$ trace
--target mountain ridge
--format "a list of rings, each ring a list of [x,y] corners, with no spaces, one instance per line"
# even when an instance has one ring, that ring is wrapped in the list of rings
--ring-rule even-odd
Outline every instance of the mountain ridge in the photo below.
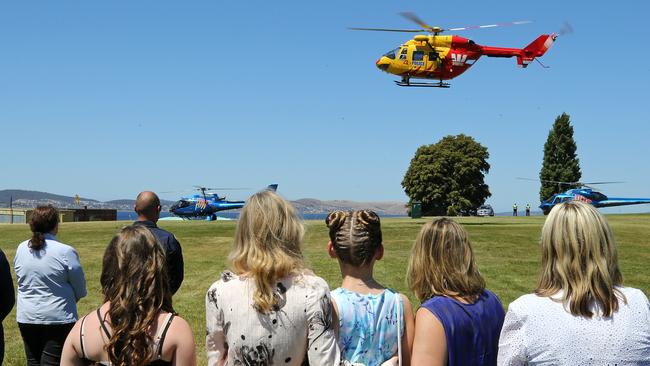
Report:
[[[104,202],[89,198],[79,198],[79,207],[75,203],[75,197],[54,194],[46,192],[12,189],[0,190],[0,207],[8,207],[11,199],[13,199],[13,208],[33,208],[39,205],[51,204],[60,208],[73,208],[86,206],[90,208],[113,209],[121,211],[129,211],[133,209],[135,199],[117,199]],[[394,215],[406,215],[405,203],[397,201],[378,201],[362,202],[347,200],[321,200],[314,198],[302,198],[290,201],[300,213],[325,213],[336,210],[347,210],[370,209],[375,211],[379,214]],[[163,210],[167,210],[175,201],[161,200]]]

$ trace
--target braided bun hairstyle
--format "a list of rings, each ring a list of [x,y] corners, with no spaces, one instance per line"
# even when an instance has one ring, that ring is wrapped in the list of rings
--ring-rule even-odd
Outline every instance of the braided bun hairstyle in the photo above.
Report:
[[[358,266],[370,263],[380,245],[382,244],[382,236],[379,217],[374,211],[368,210],[360,210],[356,211],[333,211],[327,217],[325,222],[329,229],[329,236],[338,258],[345,263]]]

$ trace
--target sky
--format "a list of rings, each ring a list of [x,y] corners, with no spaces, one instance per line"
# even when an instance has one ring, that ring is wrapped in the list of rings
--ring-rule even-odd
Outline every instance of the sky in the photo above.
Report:
[[[584,181],[625,181],[601,189],[610,196],[650,197],[649,138],[650,30],[645,25],[650,3],[643,1],[590,2],[588,7],[581,2],[466,1],[462,3],[419,1],[288,1],[282,2],[160,1],[110,1],[98,2],[61,0],[48,2],[14,1],[0,3],[0,143],[5,158],[0,159],[0,189],[27,189],[106,200],[134,197],[140,190],[175,191],[191,189],[194,185],[249,188],[225,193],[235,200],[271,183],[279,183],[279,193],[288,198],[346,199],[360,201],[408,201],[400,183],[417,148],[463,132],[488,148],[491,168],[485,179],[493,195],[488,199],[497,212],[509,210],[513,203],[538,205],[539,183],[515,178],[537,178],[542,164],[543,146],[555,118],[563,112],[570,114]],[[434,26],[453,27],[532,19],[532,24],[455,33],[483,45],[522,48],[541,34],[556,32],[568,21],[575,33],[560,37],[541,60],[549,69],[532,64],[526,69],[517,68],[515,59],[481,58],[468,72],[453,80],[451,89],[396,87],[392,81],[398,77],[381,72],[373,65],[380,55],[408,40],[409,34],[349,31],[347,27],[413,28],[398,12],[412,11]],[[161,197],[174,200],[181,193],[167,193]],[[615,208],[608,212],[625,212],[631,209]],[[650,211],[647,205],[630,210]]]

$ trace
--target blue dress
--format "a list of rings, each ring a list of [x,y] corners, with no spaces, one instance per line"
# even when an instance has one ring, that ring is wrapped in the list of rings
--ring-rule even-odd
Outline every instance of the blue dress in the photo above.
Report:
[[[397,327],[397,316],[400,316],[401,327],[400,334],[404,334],[403,302],[401,296],[395,291],[387,289],[380,294],[361,294],[341,288],[337,288],[331,294],[336,303],[339,314],[339,342],[342,358],[353,363],[361,363],[367,366],[377,366],[397,354],[397,344],[398,340]],[[400,301],[400,313],[397,315],[397,301]]]
[[[448,355],[448,366],[466,366],[483,365],[488,366],[497,364],[497,358],[499,337],[504,319],[504,312],[503,307],[498,298],[490,291],[484,290],[476,302],[467,305],[451,298],[443,296],[435,296],[425,301],[421,306],[430,311],[442,324],[445,331]]]

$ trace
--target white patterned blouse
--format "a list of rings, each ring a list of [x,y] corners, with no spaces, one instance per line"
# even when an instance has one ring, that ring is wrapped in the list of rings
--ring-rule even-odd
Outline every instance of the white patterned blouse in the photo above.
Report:
[[[540,297],[533,294],[524,295],[510,304],[506,315],[499,342],[498,365],[508,366],[525,365],[614,365],[622,366],[641,365],[650,365],[650,303],[642,291],[632,288],[618,287],[627,301],[619,301],[619,310],[609,317],[595,315],[591,318],[573,315],[565,309],[563,302],[546,297]]]
[[[221,274],[221,279],[211,285],[206,295],[206,344],[208,365],[228,365],[232,366],[245,365],[275,365],[300,366],[308,360],[310,365],[332,366],[340,364],[340,353],[333,328],[332,307],[327,283],[319,277],[306,273],[285,278],[278,281],[275,287],[278,304],[270,313],[261,313],[254,308],[253,295],[255,287],[253,279],[227,271]]]

